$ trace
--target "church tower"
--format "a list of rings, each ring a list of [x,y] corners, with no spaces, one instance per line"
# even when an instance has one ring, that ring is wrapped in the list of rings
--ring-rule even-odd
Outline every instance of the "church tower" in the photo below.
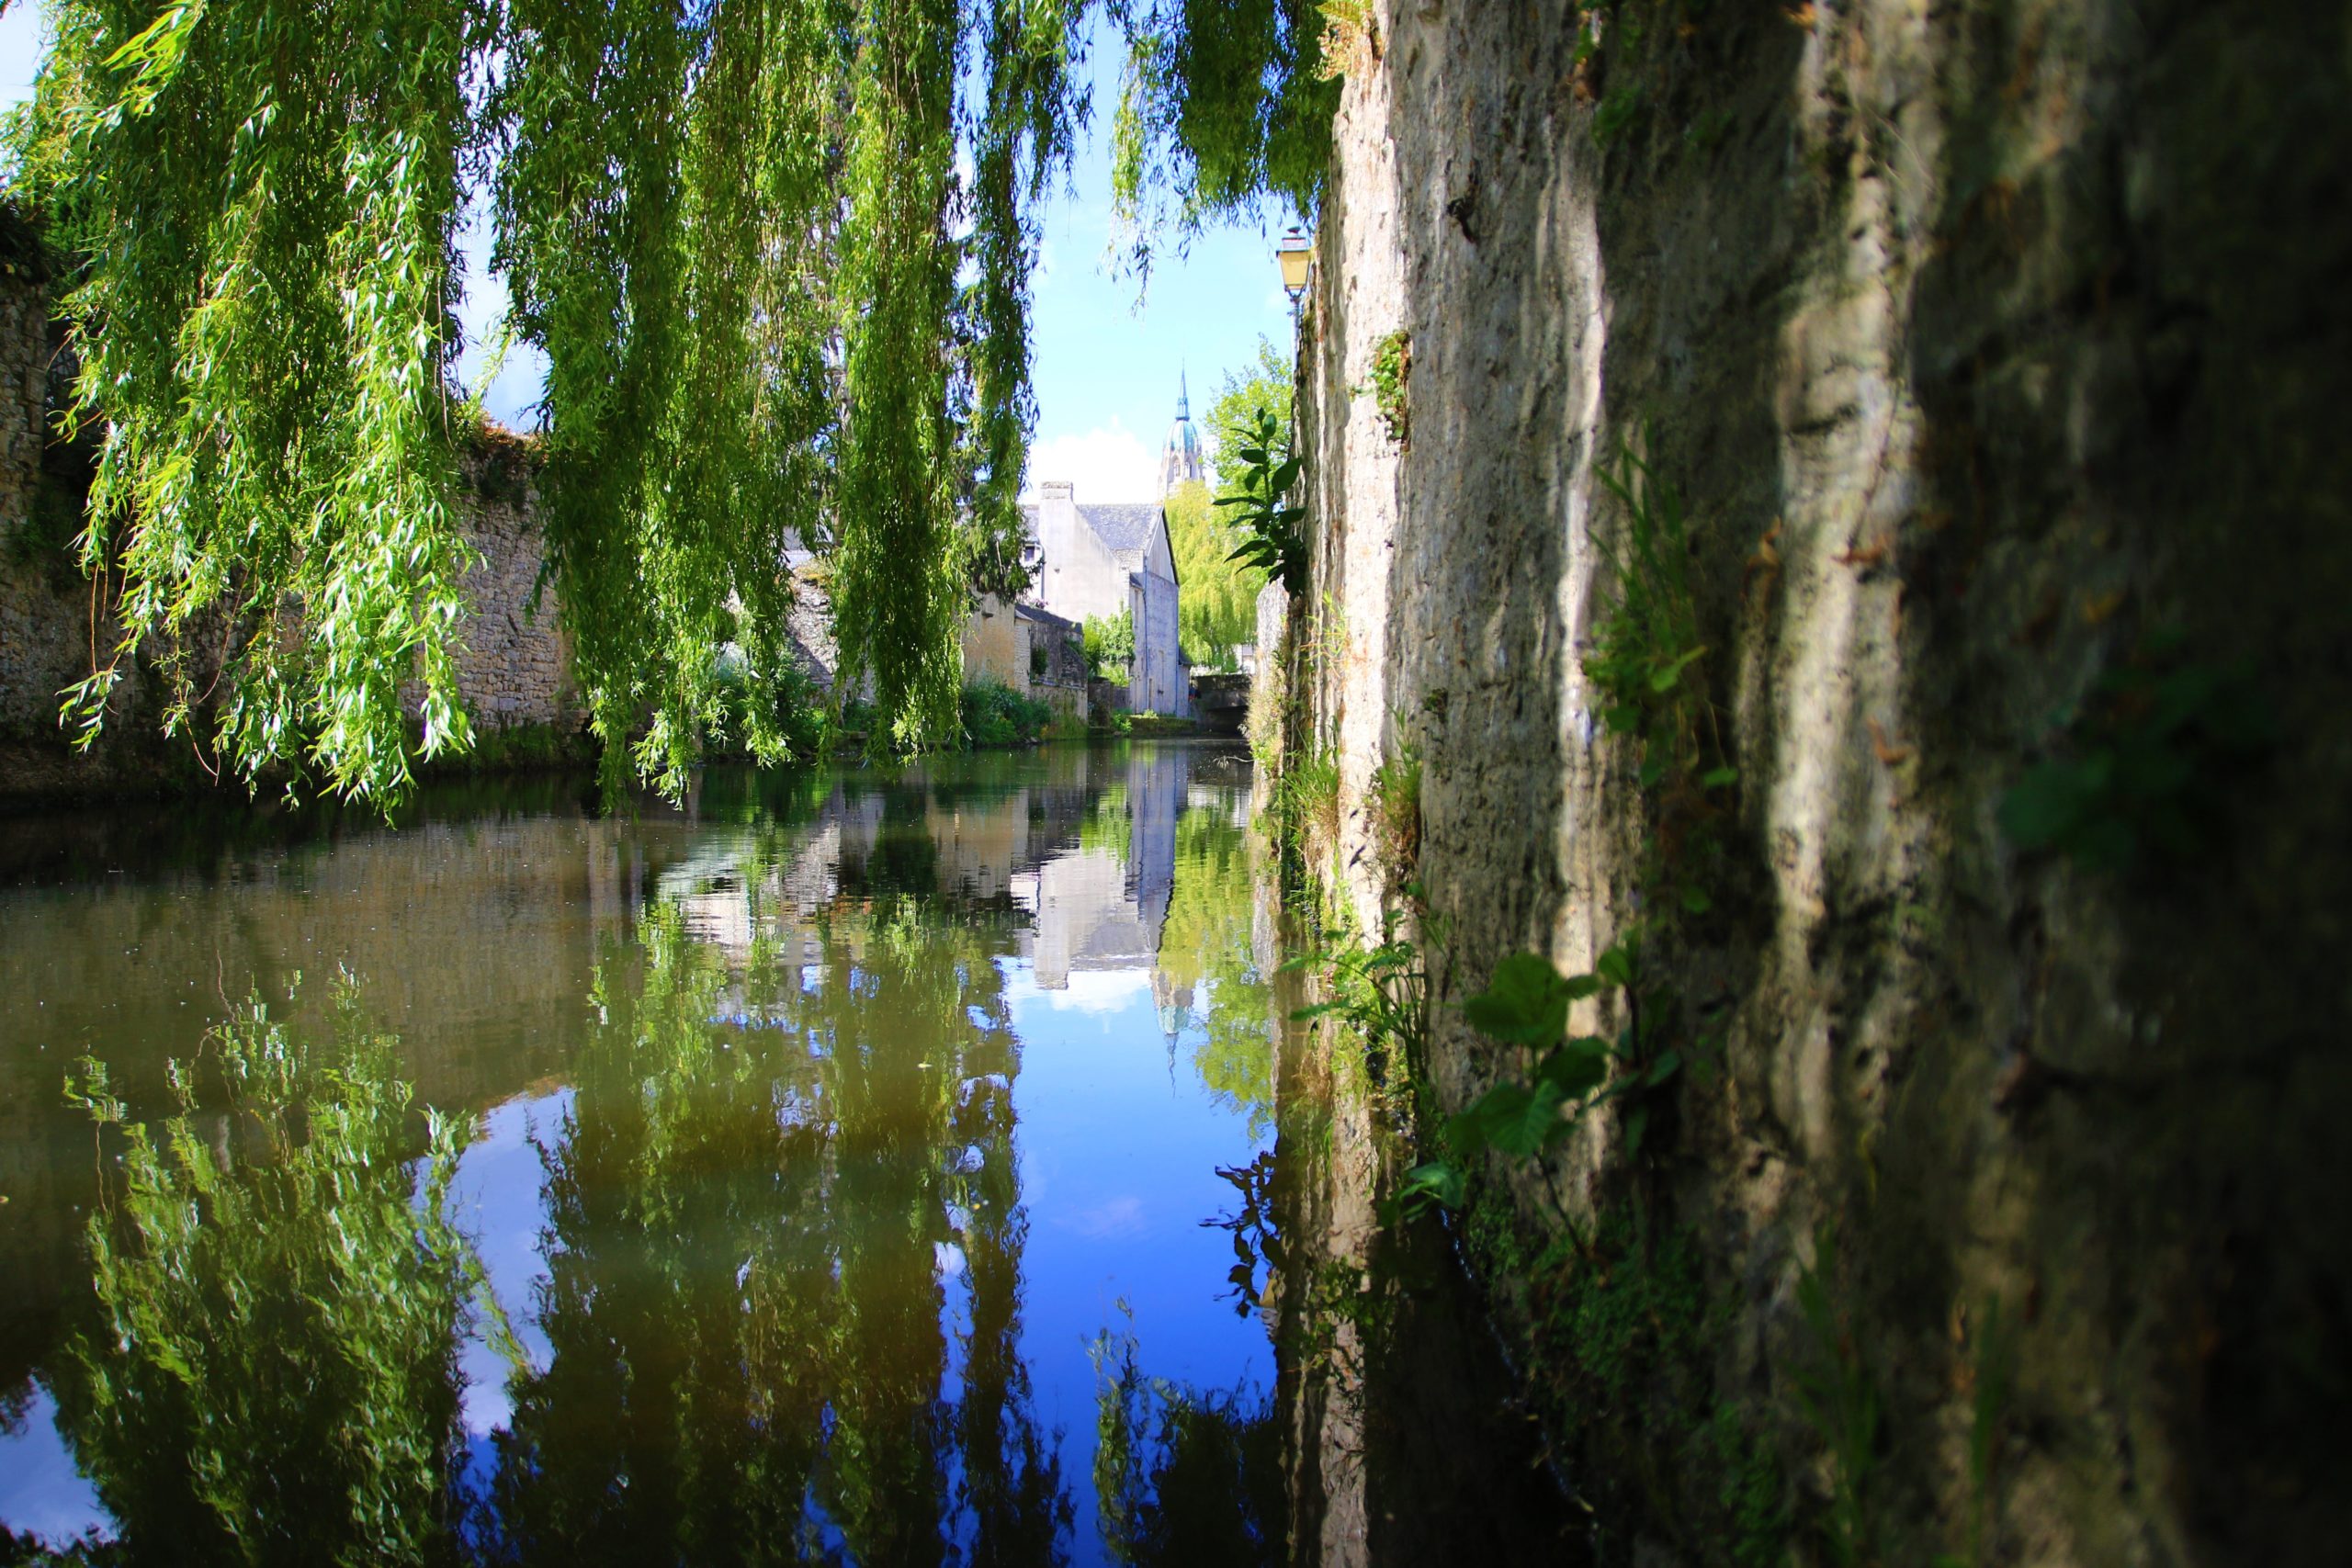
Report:
[[[1180,369],[1180,390],[1175,418],[1166,440],[1161,459],[1159,493],[1163,502],[1177,486],[1188,482],[1205,482],[1207,477],[1202,446],[1189,417],[1189,400],[1183,373]]]

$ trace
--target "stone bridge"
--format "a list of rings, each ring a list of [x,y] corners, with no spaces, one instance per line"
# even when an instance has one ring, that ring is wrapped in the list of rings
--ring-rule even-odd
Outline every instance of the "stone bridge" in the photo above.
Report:
[[[1250,676],[1238,673],[1201,673],[1193,676],[1191,682],[1192,710],[1202,728],[1216,733],[1240,734],[1247,718],[1250,697]]]

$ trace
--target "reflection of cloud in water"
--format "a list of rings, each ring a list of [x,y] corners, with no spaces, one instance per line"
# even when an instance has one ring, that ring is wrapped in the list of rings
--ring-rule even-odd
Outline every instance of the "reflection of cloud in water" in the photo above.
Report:
[[[1041,987],[1027,967],[1013,967],[1005,976],[1004,995],[1017,1026],[1026,1007],[1041,1002],[1058,1011],[1077,1011],[1093,1015],[1112,1015],[1127,1010],[1150,995],[1151,975],[1148,969],[1072,971],[1063,986],[1052,988]]]
[[[1132,1196],[1123,1196],[1094,1206],[1065,1219],[1062,1223],[1088,1238],[1100,1241],[1124,1239],[1142,1235],[1147,1228],[1143,1205],[1140,1200]]]
[[[448,1210],[451,1219],[471,1237],[493,1293],[517,1337],[520,1349],[531,1365],[545,1368],[553,1351],[529,1310],[536,1292],[549,1278],[543,1248],[543,1215],[538,1202],[539,1138],[559,1135],[572,1103],[572,1091],[564,1088],[546,1094],[518,1096],[485,1112],[476,1137],[460,1156]],[[514,1411],[506,1382],[512,1368],[478,1325],[460,1350],[463,1422],[468,1434],[478,1438],[508,1424]]]

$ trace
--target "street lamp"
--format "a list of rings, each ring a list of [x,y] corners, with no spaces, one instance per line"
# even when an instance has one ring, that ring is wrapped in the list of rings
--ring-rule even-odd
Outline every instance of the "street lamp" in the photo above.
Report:
[[[1276,255],[1281,267],[1283,289],[1293,303],[1295,321],[1307,284],[1313,252],[1310,242],[1297,227],[1292,227],[1279,241],[1276,247]]]

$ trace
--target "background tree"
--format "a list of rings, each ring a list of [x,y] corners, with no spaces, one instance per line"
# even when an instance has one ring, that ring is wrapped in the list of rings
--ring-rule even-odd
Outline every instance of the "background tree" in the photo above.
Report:
[[[1196,481],[1179,485],[1164,502],[1180,585],[1180,640],[1199,669],[1235,670],[1234,645],[1253,640],[1255,626],[1255,600],[1264,576],[1227,558],[1240,539],[1223,514],[1212,505],[1208,487]]]
[[[1286,449],[1291,444],[1294,366],[1268,337],[1261,335],[1253,362],[1227,373],[1205,417],[1212,437],[1217,495],[1235,494],[1243,481],[1238,452],[1252,444],[1261,412],[1273,417],[1279,445]]]
[[[1087,617],[1081,625],[1082,643],[1091,673],[1098,678],[1123,682],[1129,679],[1135,649],[1132,612],[1124,608],[1114,615]]]

